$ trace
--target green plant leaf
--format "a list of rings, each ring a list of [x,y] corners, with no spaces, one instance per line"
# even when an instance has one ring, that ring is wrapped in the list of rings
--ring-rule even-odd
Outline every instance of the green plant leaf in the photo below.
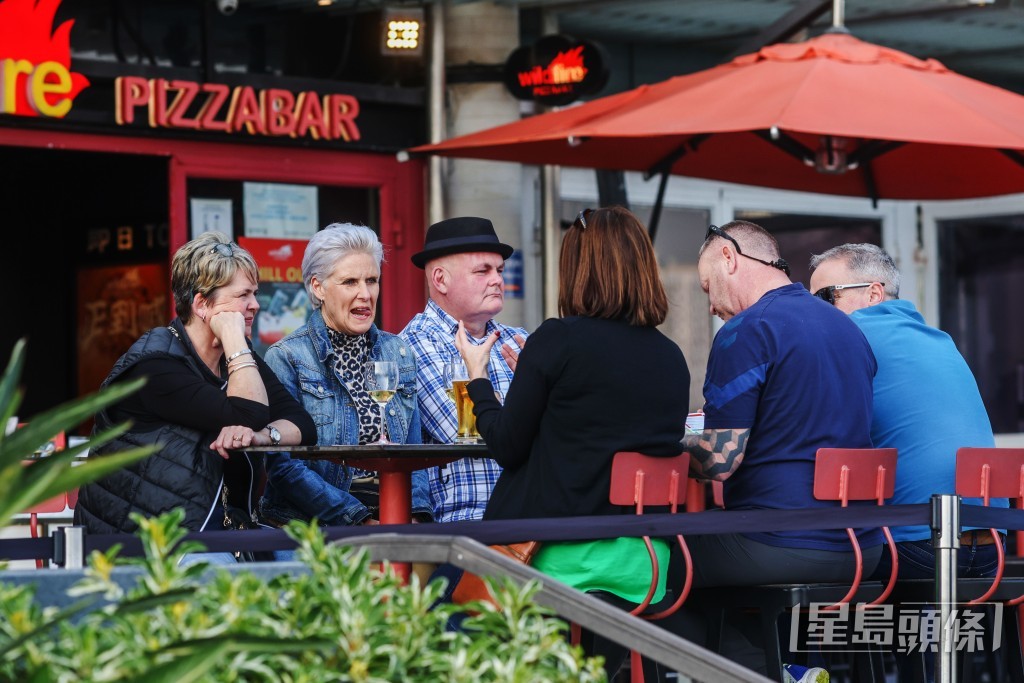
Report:
[[[0,425],[0,432],[6,426],[8,419],[16,414],[21,402],[21,392],[18,386],[24,364],[26,344],[26,339],[22,338],[15,343],[10,358],[2,379],[0,379],[0,414],[4,420]]]
[[[145,383],[145,379],[114,384],[90,395],[71,400],[35,416],[10,434],[6,434],[7,419],[16,413],[21,401],[20,379],[24,366],[26,340],[20,339],[15,345],[0,384],[0,415],[4,416],[0,428],[0,526],[5,526],[13,516],[35,505],[120,469],[154,452],[158,447],[135,448],[89,460],[79,466],[73,466],[76,456],[87,449],[108,443],[128,429],[128,424],[119,425],[95,435],[82,444],[41,458],[32,459],[37,450],[60,434],[77,427],[81,422],[136,391]]]
[[[46,636],[49,631],[58,627],[73,617],[93,607],[97,603],[97,598],[88,598],[77,602],[57,612],[46,621],[31,631],[24,633],[19,637],[4,644],[0,649],[0,659],[6,658],[8,654],[18,649],[25,643],[35,641]]]
[[[214,638],[188,641],[175,644],[164,649],[163,653],[180,654],[173,660],[148,669],[139,679],[154,683],[186,683],[196,681],[207,673],[227,655],[233,652],[250,652],[264,654],[299,654],[314,651],[321,651],[336,647],[336,643],[325,639],[315,639],[309,638],[294,640],[253,636],[233,633]]]

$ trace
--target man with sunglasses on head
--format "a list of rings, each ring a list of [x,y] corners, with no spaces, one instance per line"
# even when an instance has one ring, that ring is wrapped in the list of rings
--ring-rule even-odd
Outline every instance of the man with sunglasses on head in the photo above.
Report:
[[[699,478],[722,481],[726,509],[789,509],[838,507],[839,502],[817,500],[812,493],[816,452],[820,447],[871,447],[872,379],[877,366],[867,341],[846,315],[812,296],[801,284],[790,282],[788,265],[780,256],[776,239],[762,227],[746,221],[733,221],[721,227],[710,226],[698,259],[698,278],[709,299],[711,313],[726,321],[713,340],[704,385],[704,433],[685,436],[683,446],[692,455],[691,470]],[[857,561],[845,530],[797,531],[701,535],[689,540],[694,566],[693,587],[850,581]],[[881,552],[881,534],[876,528],[858,530],[865,571],[873,571]],[[757,625],[735,622],[735,626],[755,645],[761,647]],[[825,671],[815,669],[793,678],[812,681],[827,680]],[[762,659],[746,664],[764,670]]]
[[[843,244],[812,257],[810,287],[815,294],[848,315],[867,337],[879,366],[873,383],[874,405],[871,436],[875,446],[898,448],[898,467],[893,504],[927,503],[935,493],[954,494],[956,450],[961,447],[991,447],[995,445],[990,422],[973,374],[948,333],[927,325],[912,302],[899,299],[900,274],[892,258],[880,246],[865,244]],[[934,578],[935,554],[928,525],[892,528],[898,551],[899,578]],[[988,529],[964,531],[960,540],[958,575],[964,577],[991,577],[997,569],[996,541]],[[884,552],[875,577],[888,577],[892,566],[888,552]],[[1007,499],[993,500],[992,505],[1008,507]],[[979,499],[965,499],[965,503],[980,504]]]

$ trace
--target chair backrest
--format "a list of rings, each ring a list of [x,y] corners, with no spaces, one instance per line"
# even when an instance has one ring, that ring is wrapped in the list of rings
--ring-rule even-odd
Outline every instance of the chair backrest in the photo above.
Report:
[[[822,448],[817,450],[813,493],[815,498],[821,500],[840,500],[844,505],[851,500],[874,500],[879,504],[884,504],[884,499],[893,496],[896,470],[897,448],[862,449]]]
[[[724,483],[713,479],[711,482],[712,494],[712,499],[715,506],[721,508],[725,509],[724,498]]]
[[[955,489],[957,494],[963,497],[982,498],[987,506],[990,498],[1008,498],[1020,500],[1024,497],[1024,448],[964,447],[957,450],[956,458]]]
[[[643,514],[645,505],[668,506],[674,514],[686,501],[690,455],[685,452],[673,457],[655,457],[633,452],[617,452],[613,458],[609,499],[612,504],[634,507],[637,514]],[[674,604],[666,609],[653,614],[642,614],[649,605],[656,591],[660,570],[657,556],[649,537],[643,537],[652,565],[652,579],[649,591],[644,601],[630,612],[651,619],[661,619],[677,611],[688,595],[692,581],[692,563],[688,549],[682,535],[676,535],[686,569],[684,583]]]
[[[834,448],[820,448],[816,454],[813,495],[818,500],[838,500],[845,507],[850,500],[874,500],[879,505],[883,505],[885,499],[893,496],[898,452],[896,448],[858,449]],[[824,609],[836,609],[851,600],[859,588],[863,572],[862,554],[856,534],[852,528],[847,528],[847,533],[854,551],[856,564],[854,577],[849,590],[844,598]],[[866,605],[876,605],[887,599],[894,587],[898,572],[898,558],[895,543],[888,528],[881,527],[888,543],[892,565],[889,580],[881,595]]]
[[[982,498],[984,505],[989,505],[991,498],[1005,498],[1016,499],[1018,508],[1022,507],[1024,496],[1024,448],[966,447],[957,449],[955,472],[955,491],[961,497]],[[999,587],[1005,568],[1005,556],[1001,542],[994,544],[997,552],[997,567],[990,587],[984,594],[966,603],[972,605],[987,601]],[[1008,605],[1020,604],[1024,599],[1024,595],[1007,601]],[[990,529],[993,538],[1000,538],[998,529]]]
[[[53,497],[26,510],[23,514],[35,515],[39,514],[64,512],[67,506],[67,493]],[[37,452],[45,456],[55,452],[65,450],[67,441],[65,433],[61,431],[39,448]],[[27,460],[22,463],[30,467],[34,460]],[[28,423],[19,423],[19,428],[24,426]],[[77,503],[77,490],[75,497]]]
[[[609,499],[612,504],[634,506],[640,514],[645,506],[675,506],[672,510],[685,503],[687,490],[687,479],[690,457],[688,453],[670,457],[654,457],[635,452],[617,452],[613,459]]]

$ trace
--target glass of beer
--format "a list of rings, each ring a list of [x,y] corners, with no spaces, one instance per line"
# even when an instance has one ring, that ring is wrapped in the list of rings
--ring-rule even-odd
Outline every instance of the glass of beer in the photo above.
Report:
[[[473,410],[473,403],[468,394],[469,374],[464,362],[460,356],[456,356],[449,361],[446,371],[449,393],[453,398],[455,405],[457,417],[457,434],[454,443],[461,444],[475,444],[480,443],[481,439],[476,426],[476,420]]]

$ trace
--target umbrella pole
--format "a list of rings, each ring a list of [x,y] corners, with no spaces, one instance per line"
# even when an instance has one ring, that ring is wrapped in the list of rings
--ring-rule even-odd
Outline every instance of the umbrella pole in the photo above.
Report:
[[[669,176],[669,169],[662,172],[656,197],[655,204],[654,204],[648,226],[649,234],[652,244],[656,237],[656,235],[668,182]]]
[[[847,32],[844,23],[844,0],[833,0],[832,25],[831,32]]]

